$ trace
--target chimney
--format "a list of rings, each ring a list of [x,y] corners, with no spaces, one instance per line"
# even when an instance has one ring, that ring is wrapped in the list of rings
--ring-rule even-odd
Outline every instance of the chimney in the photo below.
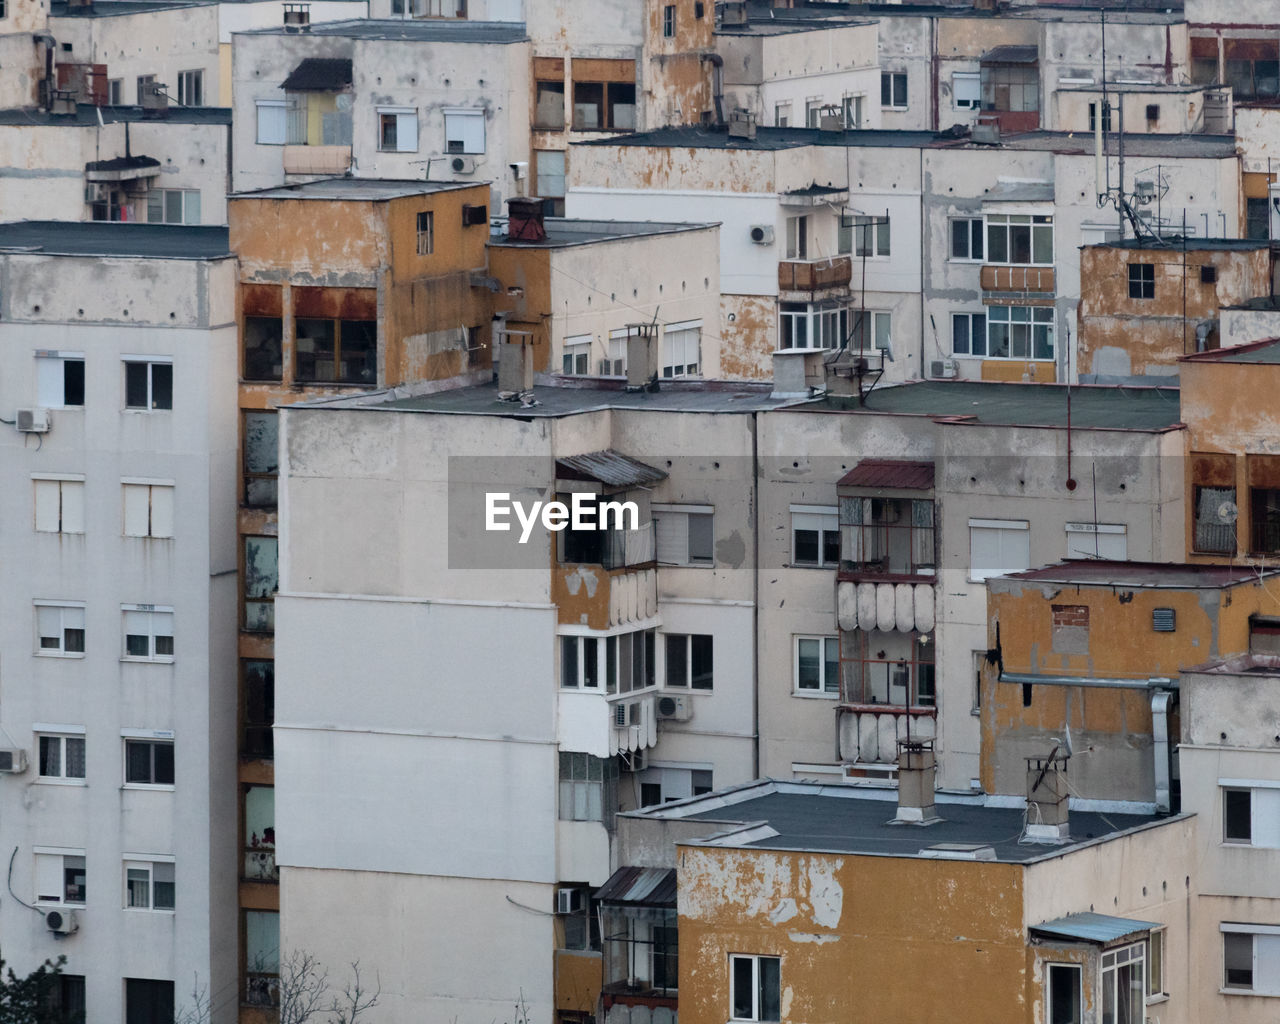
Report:
[[[504,331],[499,334],[498,387],[500,392],[518,393],[532,390],[534,381],[533,358],[533,337],[530,332]]]
[[[1048,757],[1027,757],[1027,810],[1025,840],[1050,843],[1063,842],[1069,839],[1068,796],[1066,777],[1068,754],[1058,755],[1058,749],[1056,745]]]
[[[935,812],[934,799],[936,758],[932,739],[898,741],[898,811],[893,823],[927,825],[940,821]]]
[[[808,398],[823,387],[825,374],[823,366],[825,349],[778,349],[772,354],[773,390],[770,397],[774,399]]]
[[[283,24],[286,28],[309,32],[310,22],[310,3],[286,2],[283,8]]]
[[[544,216],[544,200],[537,197],[522,197],[511,197],[507,200],[508,210],[508,221],[507,236],[508,240],[541,241],[546,239]]]
[[[658,363],[657,325],[651,323],[627,325],[627,344],[626,353],[627,361],[626,390],[655,389],[659,370]]]

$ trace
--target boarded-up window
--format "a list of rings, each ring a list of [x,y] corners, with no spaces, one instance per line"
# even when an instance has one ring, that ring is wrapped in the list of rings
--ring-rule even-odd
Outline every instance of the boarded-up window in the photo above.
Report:
[[[123,505],[124,535],[134,537],[172,538],[174,534],[174,485],[165,482],[125,481],[123,485]]]
[[[274,595],[278,587],[278,541],[276,537],[249,536],[244,538],[244,628],[249,631],[274,632]]]

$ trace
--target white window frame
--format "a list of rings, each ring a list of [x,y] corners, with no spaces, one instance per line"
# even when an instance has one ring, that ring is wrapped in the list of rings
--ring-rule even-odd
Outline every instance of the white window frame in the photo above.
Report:
[[[786,244],[785,242],[785,260],[808,261],[810,215],[803,214],[785,218]]]
[[[851,94],[847,93],[842,96],[841,108],[843,119],[843,127],[847,130],[857,130],[863,128],[866,118],[867,101],[865,93]]]
[[[956,358],[985,358],[987,339],[986,310],[978,311],[969,311],[953,313],[951,317],[952,324],[951,339],[951,355]],[[960,322],[966,323],[968,336],[968,351],[959,351],[956,342],[956,325]],[[977,341],[981,346],[981,351],[975,351]]]
[[[1219,990],[1221,994],[1236,995],[1280,996],[1280,938],[1280,925],[1223,922],[1218,926],[1223,937]],[[1225,944],[1227,934],[1246,934],[1252,939],[1252,954],[1251,981],[1248,987],[1227,985],[1225,970]],[[1264,949],[1260,954],[1259,939],[1264,940]],[[1261,959],[1263,963],[1261,970],[1259,964]]]
[[[79,629],[84,635],[83,647],[87,649],[86,606],[85,602],[49,600],[33,600],[35,632],[35,655],[44,657],[85,658],[85,650],[73,651],[67,649],[67,632],[71,629]],[[56,609],[59,613],[58,647],[41,647],[40,609]]]
[[[774,127],[788,127],[790,124],[792,109],[792,105],[791,101],[787,101],[774,104]]]
[[[1100,1008],[1105,1007],[1106,992],[1109,980],[1114,988],[1114,1005],[1118,1014],[1122,992],[1119,987],[1117,977],[1121,968],[1134,963],[1140,964],[1142,973],[1141,990],[1144,1006],[1147,988],[1146,973],[1146,960],[1147,942],[1143,941],[1103,950],[1100,960],[1099,987],[1095,1000]]]
[[[977,71],[955,71],[952,76],[953,108],[959,110],[981,110],[981,74]],[[962,83],[967,87],[963,91],[960,87]],[[963,99],[961,95],[962,90],[965,94]]]
[[[822,109],[824,102],[822,97],[807,97],[805,101],[805,128],[814,129],[820,128],[821,124]]]
[[[734,1021],[741,1020],[757,1022],[769,1020],[761,1017],[760,997],[760,964],[762,960],[778,961],[778,987],[779,1019],[782,1015],[781,1006],[783,987],[781,981],[781,957],[752,954],[741,954],[731,953],[729,957],[729,1000],[730,1006],[729,1019]],[[738,960],[749,960],[752,964],[751,980],[752,1012],[750,1017],[734,1017],[735,996],[734,985],[735,974],[734,962]]]
[[[1280,849],[1280,781],[1249,779],[1222,778],[1218,780],[1220,805],[1222,817],[1221,845],[1229,847],[1248,847],[1264,849]],[[1226,838],[1226,795],[1228,791],[1243,791],[1249,794],[1250,818],[1250,836],[1247,841]]]
[[[702,319],[668,324],[664,327],[662,343],[662,377],[667,379],[676,378],[700,377],[702,372],[701,349]],[[692,362],[688,357],[692,354]]]
[[[67,405],[65,401],[66,394],[65,387],[66,362],[78,362],[85,366],[85,352],[53,350],[37,350],[35,354],[36,360],[36,404],[42,407],[57,409],[62,408],[83,409],[84,401],[77,405]]]
[[[256,122],[255,142],[259,145],[283,146],[287,144],[288,134],[288,103],[283,100],[255,100]],[[273,111],[264,122],[264,110]]]
[[[1125,524],[1088,523],[1066,522],[1065,526],[1066,544],[1066,558],[1081,558],[1122,561],[1127,560],[1127,528]]]
[[[849,314],[849,343],[852,350],[857,348],[859,328],[869,336],[872,344],[866,347],[867,351],[892,352],[892,312],[883,310],[868,310],[850,309]]]
[[[1151,930],[1148,940],[1148,946],[1146,958],[1147,972],[1146,1002],[1149,1004],[1162,1001],[1168,998],[1165,982],[1165,964],[1167,952],[1167,931],[1164,925]],[[1153,954],[1153,950],[1158,950],[1158,954]]]
[[[984,262],[983,255],[986,249],[986,220],[980,216],[958,216],[948,218],[947,250],[949,262],[980,264]],[[966,248],[968,255],[962,256],[955,255],[955,238],[956,224],[965,223]],[[982,248],[982,254],[974,256],[974,236],[975,224],[978,235],[978,241]]]
[[[85,476],[81,474],[32,474],[34,497],[34,528],[37,533],[85,534]]]
[[[123,78],[108,79],[108,105],[113,106],[123,105]]]
[[[66,899],[65,874],[68,868],[67,859],[78,859],[83,862],[86,876],[86,883],[84,887],[87,891],[87,857],[85,849],[35,846],[32,851],[35,858],[34,867],[34,903],[38,906],[59,906],[82,907],[86,905],[86,900]],[[41,888],[54,888],[41,883],[50,876],[53,870],[57,871],[59,881],[56,887],[58,892],[58,896],[41,895]]]
[[[612,330],[609,332],[608,351],[608,358],[601,361],[601,376],[625,376],[627,369],[627,352],[629,332],[626,328]]]
[[[1001,266],[1053,266],[1055,242],[1054,219],[1052,212],[1046,213],[1038,211],[1022,212],[1011,211],[1007,213],[984,213],[984,250],[986,263]],[[1025,263],[1012,261],[1011,231],[1016,226],[1021,227],[1025,223],[1029,230],[1029,260]],[[992,256],[991,235],[993,227],[1004,228],[1006,260],[997,260]],[[1047,231],[1049,236],[1049,260],[1037,261],[1035,257],[1037,236]],[[1048,218],[1038,222],[1036,218]]]
[[[86,785],[87,766],[85,775],[68,775],[67,741],[77,741],[82,745],[81,760],[85,758],[84,746],[86,729],[82,726],[45,723],[35,723],[32,728],[35,735],[36,781],[43,784],[78,786]],[[42,759],[41,752],[44,741],[56,741],[58,745],[59,772],[55,775],[46,775],[41,772]]]
[[[124,376],[124,396],[123,408],[129,412],[169,412],[173,411],[174,389],[171,375],[170,397],[171,401],[169,408],[155,406],[154,366],[165,365],[172,367],[174,359],[170,356],[145,355],[137,354],[125,354],[120,357]],[[128,365],[141,364],[147,366],[147,406],[128,406]]]
[[[122,535],[127,537],[161,539],[170,539],[174,537],[175,516],[175,481],[145,478],[122,478]]]
[[[177,773],[176,744],[174,732],[170,730],[121,729],[122,770],[123,788],[164,791],[171,791],[175,789]],[[174,782],[150,782],[128,781],[129,768],[128,753],[130,743],[143,743],[156,747],[162,745],[166,745],[173,749],[174,773]],[[151,777],[155,777],[155,753],[153,749],[150,756],[151,766]]]
[[[1025,520],[1003,520],[970,518],[968,522],[970,537],[970,566],[968,578],[970,582],[983,582],[988,578],[1027,570],[1030,566],[1029,547],[1029,522]],[[1006,567],[1012,564],[1008,559],[1002,559],[1005,564],[1000,567],[984,568],[980,569],[974,565],[974,543],[976,530],[993,531],[1000,531],[1002,535],[998,538],[1001,555],[1005,553],[1006,547],[1014,542],[1013,536],[1005,537],[1003,533],[1021,537],[1018,553],[1025,547],[1027,557],[1016,560],[1025,563],[1018,567]]]
[[[661,642],[657,645],[661,650],[663,669],[661,685],[684,692],[711,692],[714,688],[714,655],[715,645],[714,634],[698,633],[660,632],[658,636]],[[695,684],[693,668],[693,637],[704,638],[711,642],[711,676],[704,685]],[[684,683],[672,682],[668,657],[669,649],[668,640],[677,640],[682,641],[684,669]]]
[[[379,152],[418,152],[418,109],[411,107],[377,106],[376,110],[377,126],[377,148]],[[395,146],[386,146],[383,125],[385,117],[395,117]]]
[[[654,518],[659,523],[655,525],[655,547],[659,564],[693,567],[713,568],[715,564],[715,539],[714,506],[685,504],[655,504],[650,507]],[[694,516],[706,516],[711,533],[711,552],[709,556],[691,553],[689,543],[690,525]],[[683,539],[684,557],[676,557],[679,550],[681,537]],[[665,527],[659,525],[665,516],[669,525]],[[673,543],[677,546],[674,552],[671,547]],[[682,526],[679,517],[683,518]]]
[[[173,895],[173,905],[165,906],[157,905],[156,884],[166,882],[176,888],[176,858],[165,855],[125,853],[123,857],[123,909],[127,911],[138,911],[154,913],[174,913],[176,908],[176,890]],[[145,873],[145,903],[131,903],[130,872]],[[157,878],[164,874],[170,875],[169,879]]]
[[[841,215],[840,224],[841,236],[839,248],[841,252],[850,254],[859,259],[885,259],[891,256],[891,221],[887,216],[871,215],[845,211]]]
[[[986,324],[987,328],[986,351],[984,358],[1017,362],[1052,362],[1056,357],[1055,323],[1056,319],[1054,307],[992,305],[987,307]],[[1009,328],[1008,354],[994,354],[993,336],[1000,324]],[[1025,354],[1014,354],[1014,332],[1018,326],[1026,329]],[[1042,333],[1047,337],[1048,355],[1036,355],[1038,333]],[[1014,310],[1027,310],[1026,320],[1015,319]]]
[[[564,690],[582,690],[586,692],[602,693],[604,691],[607,665],[606,660],[606,637],[602,635],[573,633],[575,634],[560,634],[557,654],[561,661],[558,675],[560,688]],[[576,677],[572,682],[565,679],[564,650],[566,642],[576,645]],[[586,641],[595,640],[595,682],[587,682],[587,674]]]
[[[839,506],[796,505],[792,504],[789,510],[791,515],[790,552],[790,567],[807,568],[838,568],[838,558],[834,563],[824,559],[825,544],[824,533],[833,532],[839,537]],[[818,532],[818,557],[816,562],[800,561],[796,553],[796,533],[801,530]]]
[[[125,604],[121,606],[122,618],[122,661],[169,663],[174,662],[174,611],[172,607],[141,604]],[[148,654],[142,655],[129,653],[129,640],[131,636],[146,637]],[[160,639],[169,638],[169,653],[159,653]],[[130,632],[131,624],[136,628],[145,626],[147,632]],[[168,632],[163,632],[167,626]]]
[[[591,334],[565,337],[563,341],[561,365],[563,375],[591,375],[591,349],[594,339]]]
[[[882,70],[881,75],[881,109],[904,110],[909,108],[909,84],[906,70]],[[900,104],[896,98],[896,81],[899,77],[902,81],[902,100]],[[884,82],[886,78],[890,79],[889,88],[889,103],[884,103]]]
[[[204,106],[204,88],[203,69],[190,69],[178,72],[178,105],[186,107],[199,107]],[[193,86],[197,95],[192,97]]]
[[[149,190],[146,199],[146,222],[156,224],[201,225],[201,192],[197,189],[167,189],[159,188]],[[181,197],[179,203],[181,216],[178,220],[169,219],[169,197],[176,194]],[[152,216],[153,200],[159,204],[159,218]]]
[[[1050,982],[1050,973],[1055,968],[1073,971],[1076,976],[1077,1005],[1081,1011],[1081,1016],[1077,1019],[1083,1022],[1084,1004],[1083,982],[1084,972],[1084,964],[1078,963],[1055,961],[1047,961],[1043,963],[1044,971],[1044,1021],[1048,1024],[1057,1024],[1052,1020],[1051,1013],[1052,1007],[1051,1003],[1052,993]]]
[[[486,153],[486,136],[485,113],[483,109],[465,108],[446,108],[443,112],[444,124],[445,152],[450,155],[461,154],[482,155]],[[454,142],[458,144],[459,149],[453,147]]]
[[[831,634],[795,634],[793,638],[793,656],[792,661],[793,695],[802,697],[828,699],[838,699],[840,695],[839,661],[839,636]],[[800,653],[801,643],[806,641],[818,641],[820,647],[818,687],[802,687],[800,679]],[[835,680],[826,679],[828,661],[826,656],[828,643],[836,643]]]

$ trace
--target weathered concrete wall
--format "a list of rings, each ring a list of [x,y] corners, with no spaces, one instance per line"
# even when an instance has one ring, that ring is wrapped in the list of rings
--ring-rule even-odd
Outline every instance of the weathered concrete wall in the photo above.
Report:
[[[714,49],[714,10],[704,5],[700,17],[694,0],[678,0],[672,5],[665,0],[646,0],[644,7],[644,34],[641,79],[643,98],[638,96],[638,117],[643,125],[653,127],[665,124],[697,124],[703,112],[713,109],[712,67],[703,57]],[[673,5],[675,14],[674,36],[664,36],[664,10]]]
[[[1225,308],[1220,311],[1219,338],[1222,349],[1280,336],[1280,309],[1273,310],[1240,308]]]
[[[1172,87],[1163,89],[1129,86],[1122,91],[1109,89],[1107,100],[1112,109],[1112,131],[1119,131],[1118,106],[1123,103],[1126,132],[1175,135],[1202,132],[1204,128],[1204,87]],[[1061,86],[1053,92],[1051,102],[1046,104],[1042,114],[1046,130],[1090,133],[1090,106],[1095,108],[1102,103],[1101,86]],[[1158,108],[1158,118],[1149,119],[1146,112],[1151,104]]]

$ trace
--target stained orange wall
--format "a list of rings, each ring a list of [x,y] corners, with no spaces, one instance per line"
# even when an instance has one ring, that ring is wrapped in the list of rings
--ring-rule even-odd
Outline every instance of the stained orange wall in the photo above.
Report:
[[[533,335],[534,368],[536,372],[558,372],[559,368],[550,366],[551,345],[548,332],[551,315],[551,250],[527,247],[496,244],[489,248],[490,274],[501,283],[502,289],[494,297],[495,311],[507,311],[509,327],[513,330],[528,331]]]

